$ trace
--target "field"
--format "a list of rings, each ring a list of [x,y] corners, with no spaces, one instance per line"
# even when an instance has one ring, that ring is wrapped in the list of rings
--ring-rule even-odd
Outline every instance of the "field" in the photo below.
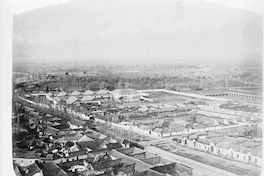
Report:
[[[172,105],[176,105],[178,103],[183,103],[187,100],[194,99],[196,98],[191,98],[182,96],[169,93],[163,92],[144,92],[150,94],[150,96],[148,98],[155,100],[153,101],[159,103],[164,103]]]
[[[251,112],[258,112],[258,113],[262,112],[262,108],[260,108],[255,105],[247,105],[249,104],[244,105],[231,103],[226,103],[228,104],[224,104],[220,105],[220,108],[226,109],[230,109],[238,111]]]

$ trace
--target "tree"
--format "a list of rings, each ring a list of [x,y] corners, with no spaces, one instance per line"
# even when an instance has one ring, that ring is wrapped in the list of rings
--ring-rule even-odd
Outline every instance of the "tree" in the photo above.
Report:
[[[100,89],[104,89],[105,87],[105,83],[106,82],[102,81],[100,83]]]

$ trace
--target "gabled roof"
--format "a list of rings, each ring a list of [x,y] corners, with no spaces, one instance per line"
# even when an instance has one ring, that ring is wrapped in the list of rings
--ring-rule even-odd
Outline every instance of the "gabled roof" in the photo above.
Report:
[[[256,147],[249,152],[254,156],[260,157],[261,159],[262,155],[262,146],[258,146],[260,147]]]
[[[206,139],[202,138],[199,137],[197,140],[197,142],[208,145],[211,143],[211,140]]]
[[[113,94],[118,94],[122,91],[120,89],[116,89],[110,92]]]
[[[34,109],[26,106],[25,105],[24,110],[27,112],[34,111]]]
[[[152,166],[139,160],[134,158],[121,153],[122,152],[119,152],[115,150],[110,150],[112,151],[108,153],[115,158],[122,159],[122,162],[127,165],[131,164],[135,164],[135,171],[137,172],[141,172],[145,171],[150,168],[152,167]]]
[[[100,90],[96,93],[100,95],[102,94],[106,94],[110,92],[109,91],[104,89],[102,90]]]
[[[84,135],[77,141],[81,142],[90,141],[95,141],[93,139],[88,137],[89,136]]]
[[[57,101],[55,102],[60,102],[62,100],[58,97],[54,97],[53,100]]]
[[[66,100],[67,104],[72,104],[78,100],[79,99],[73,96],[72,96],[70,97]]]
[[[59,132],[59,130],[55,128],[48,126],[47,126],[44,132],[49,135],[53,135]]]
[[[123,167],[118,167],[117,169],[117,173],[122,172],[126,174],[133,173],[135,170],[135,163],[133,164],[127,165],[121,166]]]
[[[92,165],[95,170],[102,170],[108,168],[110,168],[116,166],[120,166],[118,165],[122,164],[122,160],[120,159],[114,160],[104,159],[100,159],[100,161],[94,162],[93,161]]]
[[[52,127],[57,126],[62,125],[60,124],[61,123],[55,122],[50,126],[54,126]]]
[[[103,140],[97,140],[95,141],[88,141],[80,142],[76,142],[77,145],[80,146],[81,149],[83,150],[87,148],[91,149],[95,151],[98,151],[100,146],[103,142]]]
[[[51,122],[56,121],[60,121],[62,119],[58,117],[54,117],[54,118],[49,119],[49,121],[53,121]]]
[[[58,94],[56,95],[59,97],[68,95],[67,94],[67,93],[63,91]]]
[[[48,95],[46,96],[52,96],[54,95],[50,92],[46,94]]]
[[[90,101],[94,100],[94,96],[86,95],[88,96],[84,96],[81,100],[82,101]]]
[[[64,140],[67,141],[73,141],[78,140],[83,137],[83,135],[79,133],[77,133],[73,135],[68,135],[63,137]]]
[[[229,142],[219,142],[214,146],[216,147],[228,150],[229,148],[230,150],[231,144],[230,146]]]
[[[86,150],[79,150],[81,151],[77,151],[69,153],[69,157],[72,157],[86,155],[86,153],[87,155]]]
[[[44,176],[68,176],[68,174],[57,165],[56,164],[52,162],[47,162],[49,163],[44,163],[38,164],[41,169],[42,169],[43,173]]]
[[[37,173],[41,171],[41,170],[36,163],[33,163],[26,167],[26,168],[28,171],[29,172],[25,175],[28,176],[32,176]]]
[[[76,96],[80,95],[80,92],[76,91],[75,91],[71,93],[71,96]]]
[[[156,129],[152,130],[153,132],[160,133],[162,132],[162,128],[154,128]]]
[[[82,94],[86,95],[90,95],[94,94],[94,91],[88,90],[87,90]]]
[[[169,164],[160,166],[156,166],[150,169],[164,174],[176,175],[176,174],[178,175],[179,173],[177,172],[181,172],[178,170],[176,170],[176,163],[171,163],[173,164]]]
[[[110,143],[106,144],[107,148],[111,150],[114,149],[122,148],[122,145],[119,143]]]
[[[70,121],[71,124],[74,125],[78,126],[82,126],[87,123],[84,121],[79,120],[77,119],[73,119],[73,117]]]

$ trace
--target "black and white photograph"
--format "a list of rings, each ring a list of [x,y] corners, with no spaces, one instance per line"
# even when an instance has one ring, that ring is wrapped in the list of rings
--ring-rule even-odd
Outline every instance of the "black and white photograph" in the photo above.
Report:
[[[6,120],[10,125],[10,142],[0,140],[3,146],[9,143],[11,170],[9,175],[20,176],[262,176],[262,162],[263,70],[263,15],[260,0],[97,0],[12,0],[12,14],[11,53],[10,100],[4,103],[10,107],[10,116],[0,114],[5,121],[0,122],[3,127]],[[7,161],[2,158],[1,162]]]

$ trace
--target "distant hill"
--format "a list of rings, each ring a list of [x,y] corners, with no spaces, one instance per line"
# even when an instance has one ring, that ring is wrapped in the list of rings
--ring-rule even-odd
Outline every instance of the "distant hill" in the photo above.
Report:
[[[251,12],[203,2],[198,2],[191,0],[184,1],[180,0],[160,0],[156,1],[146,0],[81,0],[32,11],[14,16],[14,23],[13,58],[14,62],[39,62],[56,60],[57,61],[86,61],[115,62],[119,63],[126,62],[140,63],[145,62],[194,62],[194,60],[201,62],[228,64],[246,63],[253,58],[258,58],[262,59],[262,16]],[[255,60],[258,64],[259,59]]]

